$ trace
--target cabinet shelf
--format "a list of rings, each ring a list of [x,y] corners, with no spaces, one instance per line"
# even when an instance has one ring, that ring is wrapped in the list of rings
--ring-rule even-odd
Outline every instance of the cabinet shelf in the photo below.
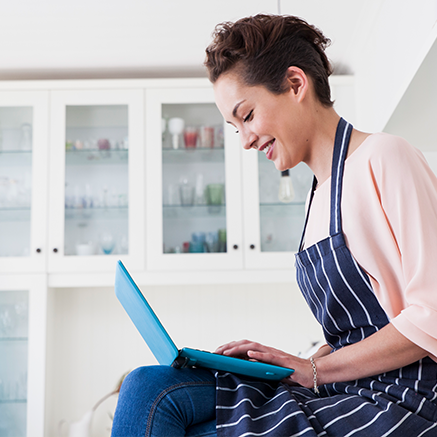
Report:
[[[28,341],[28,338],[26,337],[0,337],[0,342],[24,342]]]
[[[260,204],[260,212],[261,216],[266,217],[282,217],[298,215],[304,215],[304,210],[305,202],[293,202],[291,203],[264,203]]]
[[[93,220],[109,220],[126,219],[128,216],[128,207],[106,207],[84,208],[65,208],[65,219],[68,220],[86,220],[84,221]]]
[[[0,150],[0,162],[1,166],[9,167],[10,166],[30,166],[32,162],[32,151],[18,150]]]
[[[71,165],[108,165],[127,164],[128,160],[128,150],[119,150],[115,149],[105,150],[99,150],[83,149],[81,150],[66,150],[66,165],[70,166]]]
[[[207,149],[201,148],[196,148],[188,149],[185,148],[181,149],[162,149],[162,158],[163,164],[177,164],[200,163],[204,163],[206,162],[211,163],[224,162],[224,148],[211,148]]]
[[[27,399],[0,399],[0,404],[25,404],[27,403]]]
[[[26,222],[30,221],[31,215],[31,207],[8,207],[6,208],[0,208],[0,222]]]
[[[179,205],[175,206],[163,205],[163,219],[181,219],[204,218],[226,218],[226,205],[204,205],[182,206]]]

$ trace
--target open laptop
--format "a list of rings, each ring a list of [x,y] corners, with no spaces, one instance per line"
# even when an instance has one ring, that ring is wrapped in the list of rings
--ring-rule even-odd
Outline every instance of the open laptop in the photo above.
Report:
[[[200,350],[185,348],[179,350],[174,343],[125,267],[122,262],[118,260],[116,269],[115,284],[115,292],[117,297],[154,355],[160,364],[179,368],[195,366],[224,371],[259,379],[268,380],[280,380],[292,374],[294,370],[264,363],[251,361],[222,355]]]

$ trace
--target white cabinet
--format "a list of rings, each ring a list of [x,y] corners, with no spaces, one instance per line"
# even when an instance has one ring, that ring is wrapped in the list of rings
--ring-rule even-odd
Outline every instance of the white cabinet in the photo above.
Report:
[[[151,89],[146,91],[146,119],[147,235],[147,269],[168,271],[233,270],[243,269],[242,246],[242,225],[240,159],[238,140],[233,130],[225,123],[215,104],[211,86],[206,83],[203,87]]]
[[[47,212],[48,156],[48,93],[44,91],[0,91],[0,273],[44,272],[46,266],[47,238]]]
[[[312,172],[302,164],[289,172],[295,195],[291,203],[282,203],[278,197],[281,174],[264,154],[253,151],[244,151],[233,127],[225,123],[215,104],[211,86],[206,82],[204,87],[159,88],[146,90],[146,135],[147,165],[146,169],[147,185],[147,265],[150,270],[180,271],[249,270],[291,270],[294,263],[293,253],[297,251],[304,220],[305,199],[312,182]],[[213,189],[220,190],[217,203],[210,196]],[[205,141],[205,136],[214,140]]]
[[[49,272],[49,284],[57,286],[110,285],[116,259],[120,258],[147,283],[176,283],[187,271],[205,275],[202,281],[217,281],[217,275],[208,276],[207,272],[223,272],[220,281],[234,281],[236,273],[241,281],[258,281],[272,269],[284,273],[283,279],[292,280],[293,253],[297,250],[304,219],[304,204],[311,182],[311,172],[302,164],[289,172],[296,197],[286,205],[277,199],[281,174],[263,154],[242,149],[238,135],[223,119],[215,104],[212,87],[207,79],[170,79],[166,80],[97,81],[71,81],[1,84],[0,101],[0,223],[0,272]],[[353,77],[331,77],[332,93],[338,113],[354,124],[355,114]],[[198,280],[185,275],[183,282]]]
[[[92,272],[113,271],[116,259],[120,258],[132,269],[144,269],[144,207],[145,203],[144,186],[143,90],[56,90],[51,93],[50,107],[51,111],[50,129],[51,133],[50,164],[49,253],[49,272]]]
[[[45,373],[47,285],[46,276],[42,274],[30,274],[17,277],[10,275],[0,275],[0,428],[0,435],[6,437],[38,437],[44,435]]]

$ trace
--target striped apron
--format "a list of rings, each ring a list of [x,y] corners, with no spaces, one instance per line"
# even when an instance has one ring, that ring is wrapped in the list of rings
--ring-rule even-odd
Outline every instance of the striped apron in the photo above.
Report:
[[[319,387],[320,392],[317,396],[311,389],[290,386],[282,383],[275,384],[246,379],[227,373],[217,373],[217,436],[350,436],[373,437],[391,436],[408,437],[437,437],[437,364],[427,357],[422,360],[400,369],[371,377],[349,382],[327,384]],[[302,251],[309,212],[316,184],[314,179],[300,250],[296,255],[296,271],[298,284],[309,306],[322,327],[326,341],[335,350],[359,341],[376,332],[389,322],[389,318],[380,305],[372,289],[369,278],[356,262],[345,243],[341,222],[341,199],[343,170],[352,129],[351,125],[341,119],[337,128],[332,162],[331,185],[330,236]]]

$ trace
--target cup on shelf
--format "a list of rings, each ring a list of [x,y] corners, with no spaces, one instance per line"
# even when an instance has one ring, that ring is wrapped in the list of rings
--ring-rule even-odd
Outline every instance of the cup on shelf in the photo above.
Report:
[[[115,240],[112,234],[108,232],[102,232],[99,240],[100,246],[104,254],[107,255],[111,254],[114,249],[115,245]]]
[[[218,232],[218,252],[227,252],[227,234],[226,229],[219,229]]]
[[[203,174],[199,173],[196,177],[195,196],[195,204],[198,205],[204,205],[206,204],[206,200],[204,183],[204,179]]]
[[[180,193],[178,189],[176,184],[169,184],[167,188],[167,205],[172,206],[180,205],[181,204],[180,197]]]
[[[184,206],[192,206],[194,203],[194,186],[190,184],[188,180],[183,178],[179,186],[180,192],[180,197],[181,205]]]
[[[95,254],[95,246],[93,242],[89,242],[85,243],[77,243],[75,247],[76,251],[76,255],[81,256],[90,256]]]
[[[224,148],[224,130],[223,125],[220,125],[215,128],[215,138],[214,147],[217,148]]]
[[[32,125],[28,123],[22,123],[21,128],[20,149],[24,151],[28,151],[32,150]]]
[[[224,184],[208,184],[206,188],[206,192],[207,202],[209,206],[207,210],[211,213],[219,213],[224,202]]]
[[[175,118],[170,118],[168,122],[168,129],[170,133],[172,136],[172,145],[173,149],[179,149],[180,145],[180,137],[184,130],[185,125],[185,121],[181,118],[177,117],[173,117]]]
[[[196,127],[191,126],[187,126],[184,131],[184,137],[185,147],[189,149],[191,149],[196,148],[198,136],[198,131]]]
[[[110,148],[110,144],[109,140],[105,138],[101,138],[100,140],[99,138],[97,145],[98,143],[98,149],[101,150],[109,150]]]
[[[200,147],[203,148],[213,148],[214,146],[214,140],[215,132],[214,127],[208,126],[202,126],[199,130]]]
[[[208,184],[207,187],[207,200],[209,205],[221,205],[223,204],[224,196],[224,185],[222,184]]]
[[[218,232],[207,232],[205,238],[205,246],[206,252],[211,253],[218,252]]]

